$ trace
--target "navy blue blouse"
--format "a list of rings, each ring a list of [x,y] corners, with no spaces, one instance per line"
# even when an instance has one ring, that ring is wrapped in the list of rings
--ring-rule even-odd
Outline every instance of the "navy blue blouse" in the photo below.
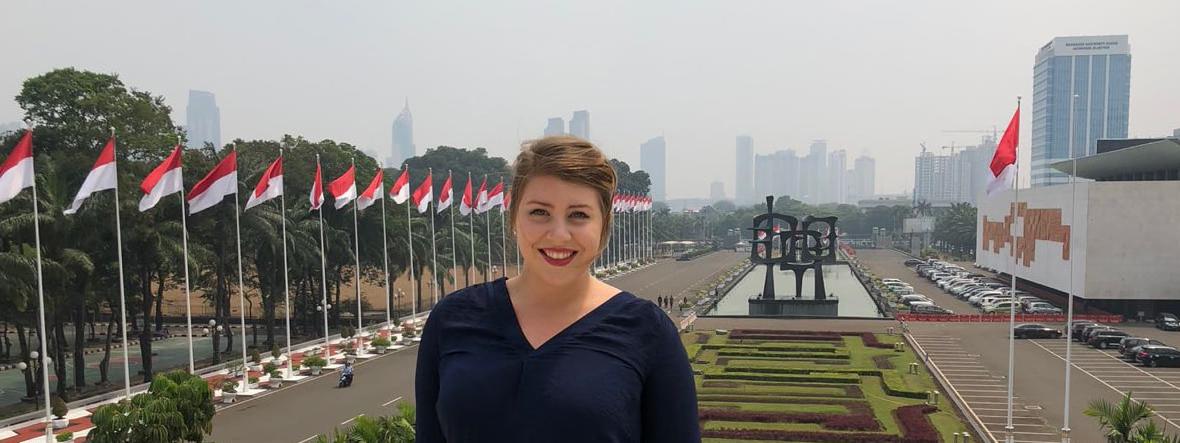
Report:
[[[503,279],[462,289],[444,298],[430,313],[418,351],[416,379],[417,441],[421,443],[448,442],[700,442],[695,384],[689,361],[671,319],[653,303],[626,292],[619,293],[534,350],[520,328]]]

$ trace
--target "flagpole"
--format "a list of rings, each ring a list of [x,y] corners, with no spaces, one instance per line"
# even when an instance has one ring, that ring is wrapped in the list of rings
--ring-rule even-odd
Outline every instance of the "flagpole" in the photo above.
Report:
[[[42,370],[42,390],[45,406],[45,433],[46,441],[53,441],[52,424],[48,364],[49,360],[46,333],[45,307],[43,286],[41,249],[39,223],[38,195],[36,181],[35,164],[34,162],[32,184],[33,216],[35,233],[37,285],[38,293],[40,336],[40,344],[42,352],[38,356],[40,361],[34,363],[40,363]],[[30,123],[29,131],[31,139],[32,128]]]
[[[407,235],[409,254],[409,267],[410,285],[412,296],[412,308],[411,325],[416,321],[418,297],[417,288],[415,281],[414,250],[412,236],[412,214],[411,216],[412,197],[406,199],[407,223]],[[405,168],[408,179],[409,177],[409,167],[406,163]],[[408,189],[412,180],[405,185]]]
[[[1074,254],[1076,250],[1073,247],[1072,237],[1076,226],[1076,193],[1077,161],[1076,157],[1072,159],[1071,196],[1070,235],[1066,238],[1070,245],[1070,280],[1067,307],[1066,340],[1065,384],[1064,405],[1064,422],[1061,430],[1063,443],[1071,442],[1070,431],[1070,398],[1072,363],[1072,349],[1073,345],[1072,334],[1074,291]]]
[[[470,272],[476,272],[476,268],[475,245],[474,247],[475,240],[473,228],[475,211],[475,206],[477,206],[477,197],[473,197],[471,203],[472,205],[469,209],[469,238],[471,266]],[[468,171],[468,187],[470,187],[471,181],[471,175]],[[464,195],[466,196],[466,189],[465,187]]]
[[[240,222],[240,214],[238,186],[236,182],[234,185],[235,205],[235,226],[237,242],[236,247],[237,255],[238,277],[238,287],[240,310],[240,321],[242,337],[242,343],[241,345],[243,366],[247,361],[247,347],[245,318],[246,314],[244,290],[245,289],[244,282],[241,249]],[[248,391],[250,387],[248,374],[244,376],[243,384]],[[236,153],[236,145],[231,145],[235,153]]]
[[[286,339],[287,345],[286,356],[287,360],[286,371],[286,378],[292,379],[291,364],[292,350],[290,320],[291,316],[289,290],[289,273],[287,247],[285,198],[286,191],[284,188],[280,194],[280,200],[282,236],[282,244],[284,272],[284,306],[286,321]],[[283,150],[280,145],[279,152],[280,169],[283,161]]]
[[[384,191],[382,183],[378,192],[381,202],[382,235],[383,245],[383,263],[385,275],[386,301],[386,310],[387,318],[386,325],[389,330],[390,339],[392,340],[393,326],[391,312],[391,306],[393,302],[390,281],[388,261],[388,250],[386,224],[386,207]],[[383,173],[384,167],[379,166]]]
[[[502,187],[500,208],[502,247],[502,276],[506,278],[507,276],[507,252],[506,247],[505,222],[505,217],[504,213],[505,211],[503,201],[504,201],[504,197],[507,193],[507,189]],[[501,185],[503,182],[503,177],[501,177]]]
[[[360,287],[361,285],[359,263],[359,244],[358,203],[357,205],[355,196],[353,200],[354,212],[354,244],[355,270],[354,282],[357,305],[357,325],[356,335],[359,341],[359,336],[363,330],[363,322]],[[352,165],[354,172],[354,182],[353,186],[355,187],[355,156],[352,160]]]
[[[484,275],[484,282],[487,283],[491,274],[492,259],[491,254],[490,226],[491,220],[490,213],[490,209],[485,212],[485,237],[487,248],[487,254],[486,269]],[[487,181],[487,176],[485,173],[484,181],[485,185]]]
[[[439,288],[436,287],[440,285],[438,280],[437,265],[436,230],[434,211],[434,204],[432,168],[428,168],[428,174],[427,178],[429,182],[430,190],[430,201],[428,201],[428,209],[427,213],[430,217],[431,223],[432,255],[432,260],[431,277],[432,281],[431,288],[432,302],[431,309],[437,304]]]
[[[318,209],[319,229],[321,248],[321,262],[322,280],[321,285],[322,295],[321,306],[323,314],[325,337],[325,357],[330,360],[331,355],[329,326],[328,317],[328,311],[330,307],[328,303],[326,272],[326,247],[323,228],[324,224],[322,215],[323,195],[321,189],[320,200],[320,205]],[[317,168],[317,172],[320,172],[320,160],[318,152],[316,155]],[[314,179],[322,181],[322,175]]]
[[[119,271],[119,288],[121,316],[122,350],[124,361],[124,373],[125,395],[129,401],[131,397],[129,362],[129,352],[127,344],[127,335],[126,304],[121,234],[121,220],[119,204],[118,166],[117,151],[115,157],[112,163],[115,173],[114,201],[116,225],[117,254]],[[113,126],[111,129],[111,137],[114,141],[115,133]]]
[[[187,204],[185,198],[185,192],[183,182],[183,166],[181,172],[182,177],[179,195],[181,207],[182,234],[183,261],[185,288],[186,310],[186,322],[188,342],[189,362],[190,373],[195,375],[195,363],[192,324],[190,279],[189,277],[187,229]],[[181,142],[181,138],[177,134],[177,146],[183,159],[183,154],[184,146]],[[124,340],[124,347],[128,346],[128,342]],[[226,327],[227,333],[230,333],[228,324]]]
[[[457,254],[455,234],[456,235],[454,220],[454,188],[453,175],[451,170],[448,170],[448,179],[451,183],[451,190],[450,203],[448,206],[450,218],[452,245],[452,274],[455,281],[455,287],[458,288],[457,267]]]
[[[1011,272],[1011,280],[1012,300],[1010,304],[1008,372],[1007,383],[1007,419],[1005,429],[1005,439],[1006,443],[1012,443],[1014,439],[1013,408],[1014,349],[1015,338],[1014,333],[1016,294],[1016,273],[1019,262],[1019,255],[1016,235],[1012,233],[1012,240],[1011,249],[1013,257],[1013,266]],[[1019,162],[1018,154],[1014,162],[1014,196],[1012,206],[1012,226],[1016,227],[1016,220],[1019,213]],[[1018,95],[1018,113],[1021,99]],[[1018,139],[1014,142],[1018,145]]]

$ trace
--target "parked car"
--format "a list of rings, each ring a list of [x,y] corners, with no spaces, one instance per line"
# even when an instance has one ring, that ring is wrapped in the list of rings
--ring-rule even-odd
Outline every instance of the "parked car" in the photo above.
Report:
[[[1071,331],[1071,336],[1075,341],[1079,341],[1079,338],[1083,330],[1087,326],[1097,324],[1096,322],[1088,320],[1074,320],[1070,326]]]
[[[1061,309],[1046,302],[1035,302],[1025,306],[1025,312],[1032,314],[1060,314],[1064,312]]]
[[[983,306],[983,311],[988,314],[995,314],[1008,313],[1012,310],[1015,305],[1015,302],[1008,300],[1002,300],[996,302],[992,304],[988,304]]]
[[[1156,315],[1155,322],[1155,326],[1162,330],[1171,331],[1180,330],[1180,319],[1175,314],[1169,313],[1160,313]]]
[[[942,307],[931,304],[926,304],[923,302],[919,302],[911,305],[911,312],[915,313],[932,314],[954,314],[953,311]]]
[[[1062,330],[1051,328],[1041,324],[1022,324],[1016,326],[1013,331],[1014,337],[1017,338],[1062,338]]]
[[[1094,333],[1087,339],[1087,343],[1091,346],[1100,349],[1105,349],[1109,347],[1117,347],[1123,338],[1130,336],[1127,332],[1112,329],[1110,330],[1101,330]]]
[[[1096,324],[1085,327],[1079,337],[1077,337],[1080,342],[1084,343],[1088,343],[1092,335],[1097,332],[1107,330],[1111,330],[1115,329],[1113,326]]]
[[[908,267],[911,267],[923,264],[927,263],[926,262],[925,260],[917,259],[908,259],[904,261],[904,265]]]
[[[882,284],[899,283],[904,283],[902,280],[894,278],[885,278],[881,279]]]
[[[1144,337],[1126,337],[1120,343],[1119,348],[1123,359],[1130,361],[1134,361],[1139,350],[1144,346],[1164,346],[1165,344],[1161,341]]]
[[[981,304],[982,299],[986,297],[993,296],[999,296],[1002,294],[997,291],[982,291],[971,296],[966,300],[971,304],[977,306]]]
[[[1180,351],[1170,347],[1144,347],[1147,349],[1141,349],[1136,357],[1136,361],[1145,366],[1157,367],[1164,366],[1180,366]]]

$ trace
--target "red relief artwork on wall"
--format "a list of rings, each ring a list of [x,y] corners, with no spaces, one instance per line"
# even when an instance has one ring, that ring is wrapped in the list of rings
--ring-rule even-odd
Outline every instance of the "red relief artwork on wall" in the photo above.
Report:
[[[1016,259],[1021,261],[1026,268],[1036,259],[1036,240],[1042,240],[1062,243],[1062,260],[1066,261],[1070,259],[1070,241],[1071,227],[1062,224],[1062,210],[1058,208],[1044,208],[1030,209],[1027,202],[1011,203],[1009,214],[999,221],[992,221],[985,215],[983,219],[982,248],[998,254],[1003,246],[1013,243],[1012,226],[1017,216],[1023,219],[1022,235],[1015,238],[1016,248],[1009,248],[1009,255],[1016,253]]]

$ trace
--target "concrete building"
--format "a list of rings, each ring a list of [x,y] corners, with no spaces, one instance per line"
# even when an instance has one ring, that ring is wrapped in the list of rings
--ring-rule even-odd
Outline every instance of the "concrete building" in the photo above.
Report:
[[[1035,58],[1032,102],[1031,185],[1035,187],[1066,183],[1068,176],[1052,168],[1052,164],[1060,161],[1094,154],[1096,140],[1103,138],[1126,138],[1128,134],[1131,55],[1127,35],[1109,35],[1105,36],[1076,36],[1055,38],[1040,49]]]
[[[186,112],[186,123],[185,128],[188,147],[194,149],[204,147],[207,143],[217,148],[221,148],[220,119],[220,112],[213,93],[205,91],[190,90]]]
[[[569,134],[586,140],[590,140],[590,116],[588,111],[584,110],[580,110],[574,112],[569,124]]]
[[[926,201],[933,204],[937,202],[943,203],[952,201],[958,194],[953,185],[954,181],[951,175],[951,163],[950,156],[936,155],[924,149],[915,159],[915,172],[914,201]]]
[[[736,137],[736,160],[735,183],[735,203],[740,206],[755,203],[756,199],[754,192],[754,148],[752,136],[742,135]]]
[[[666,191],[667,170],[666,165],[666,144],[663,136],[659,136],[651,139],[640,145],[640,169],[648,173],[651,181],[651,194],[654,201],[666,201],[667,198]]]
[[[416,156],[416,148],[413,137],[413,118],[408,103],[407,99],[402,110],[396,117],[391,127],[392,135],[392,144],[390,157],[386,159],[385,167],[395,168],[399,167],[405,161]]]
[[[862,155],[855,160],[853,169],[850,174],[849,199],[849,203],[856,202],[866,199],[871,199],[875,194],[875,159],[866,155]]]
[[[710,200],[713,202],[721,201],[727,199],[724,188],[724,183],[721,181],[713,181],[710,185]]]
[[[777,178],[775,163],[775,156],[772,154],[756,154],[754,157],[754,194],[755,198],[763,198],[768,195],[776,195],[775,182]]]
[[[1070,174],[1076,166],[1078,180],[1074,183],[1020,190],[1017,202],[1013,191],[1002,191],[981,200],[978,213],[977,260],[982,266],[1006,273],[1015,271],[1017,277],[1064,295],[1072,291],[1087,306],[1130,317],[1137,317],[1140,312],[1150,316],[1157,312],[1180,312],[1180,272],[1180,255],[1174,246],[1180,243],[1180,233],[1169,221],[1180,219],[1180,205],[1175,204],[1175,196],[1180,194],[1180,139],[1163,138],[1100,144],[1100,153],[1050,165],[1059,173]],[[1015,240],[1016,254],[1011,250]]]
[[[547,125],[544,130],[544,136],[562,135],[566,133],[564,120],[560,117],[548,118]]]
[[[828,155],[827,170],[827,192],[830,202],[841,204],[847,203],[847,159],[845,150],[840,149],[832,152]]]
[[[827,178],[828,171],[827,162],[827,144],[825,140],[814,140],[809,148],[809,154],[801,161],[800,172],[800,193],[802,197],[800,200],[810,204],[817,204],[830,201],[829,198]]]

